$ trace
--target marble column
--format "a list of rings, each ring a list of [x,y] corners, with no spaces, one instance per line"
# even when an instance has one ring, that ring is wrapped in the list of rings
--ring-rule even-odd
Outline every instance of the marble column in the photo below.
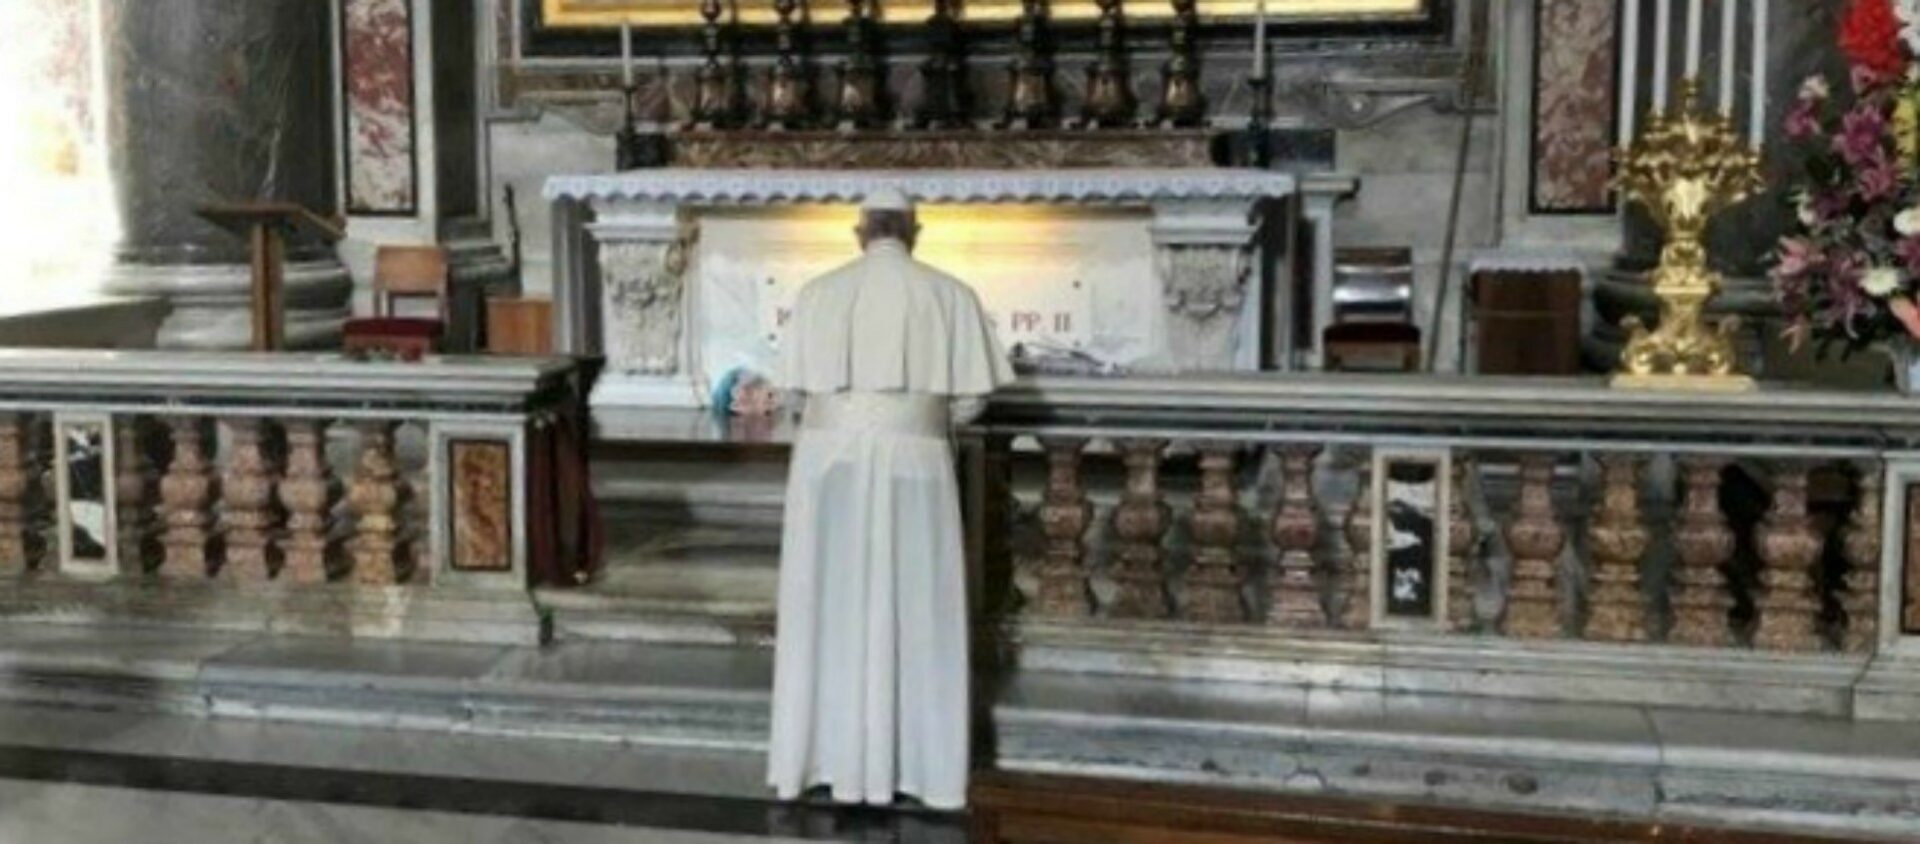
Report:
[[[325,215],[335,212],[333,98],[331,89],[328,4],[304,0],[103,0],[102,26],[109,160],[122,233],[107,289],[117,294],[164,297],[174,306],[157,339],[162,347],[207,349],[244,348],[250,340],[250,275],[246,241],[198,218],[194,209],[209,203],[271,200],[298,203]],[[287,343],[296,347],[318,347],[336,342],[352,285],[331,247],[297,242],[289,246],[286,275]]]

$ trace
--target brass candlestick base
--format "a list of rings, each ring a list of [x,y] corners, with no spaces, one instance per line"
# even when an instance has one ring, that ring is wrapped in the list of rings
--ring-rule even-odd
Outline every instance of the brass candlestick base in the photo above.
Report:
[[[1650,275],[1652,291],[1661,300],[1659,326],[1651,331],[1635,316],[1621,322],[1629,337],[1613,382],[1614,387],[1734,391],[1752,389],[1754,380],[1737,372],[1733,335],[1738,323],[1729,317],[1710,329],[1702,318],[1705,304],[1717,293],[1722,276],[1708,268],[1702,234],[1712,216],[1746,199],[1762,186],[1759,151],[1743,143],[1727,115],[1709,113],[1698,107],[1698,80],[1689,77],[1678,84],[1678,95],[1665,114],[1651,114],[1640,135],[1615,155],[1620,169],[1615,182],[1629,200],[1643,204],[1666,235],[1659,264]]]

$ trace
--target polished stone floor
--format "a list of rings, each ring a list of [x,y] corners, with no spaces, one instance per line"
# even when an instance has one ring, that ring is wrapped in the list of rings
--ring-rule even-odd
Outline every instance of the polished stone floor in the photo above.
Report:
[[[640,842],[664,844],[755,844],[759,842],[842,841],[893,844],[961,844],[965,839],[963,817],[915,810],[848,808],[816,803],[776,804],[737,786],[758,777],[700,751],[629,747],[630,762],[653,772],[647,777],[598,776],[590,772],[571,783],[506,778],[510,760],[489,766],[476,746],[457,748],[401,741],[399,731],[121,712],[111,713],[0,705],[0,841],[60,844],[223,844],[227,842],[463,842]],[[537,767],[565,765],[569,755],[589,770],[596,759],[575,743],[511,741],[470,735],[465,740]],[[365,767],[367,757],[448,755],[476,763],[464,774],[456,763],[383,772]],[[177,736],[185,744],[225,750],[214,758],[182,756],[179,748],[126,740],[142,734]],[[318,743],[338,748],[332,757],[299,750]],[[724,783],[734,786],[731,794],[712,787]]]
[[[60,844],[263,844],[393,844],[521,844],[761,844],[805,841],[794,838],[750,837],[436,811],[403,809],[0,779],[0,841]]]

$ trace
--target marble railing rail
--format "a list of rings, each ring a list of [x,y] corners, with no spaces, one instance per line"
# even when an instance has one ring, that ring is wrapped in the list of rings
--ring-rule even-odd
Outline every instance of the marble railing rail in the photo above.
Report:
[[[969,434],[985,446],[973,465],[989,516],[974,521],[976,545],[1011,567],[1011,620],[1017,624],[1114,626],[1150,620],[1361,639],[1403,633],[1536,641],[1554,639],[1800,654],[1897,652],[1920,626],[1920,573],[1907,571],[1906,552],[1920,527],[1907,513],[1907,484],[1920,481],[1920,401],[1893,394],[1780,387],[1723,395],[1612,390],[1596,379],[1505,379],[1312,374],[1160,379],[1029,378],[1001,392]],[[1016,448],[1043,453],[1047,476],[1037,500],[1013,501],[1006,475]],[[1118,495],[1096,500],[1097,477],[1117,478]]]
[[[354,361],[335,355],[0,350],[0,573],[32,573],[39,582],[163,580],[301,584],[420,585],[526,592],[530,541],[543,526],[530,513],[529,467],[553,426],[578,407],[583,373],[567,359],[437,358],[418,363]]]

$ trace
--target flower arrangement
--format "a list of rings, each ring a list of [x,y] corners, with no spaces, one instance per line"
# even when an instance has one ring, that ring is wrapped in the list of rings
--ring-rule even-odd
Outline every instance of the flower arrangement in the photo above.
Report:
[[[1920,119],[1920,0],[1851,0],[1839,23],[1838,44],[1849,65],[1846,97],[1825,76],[1807,78],[1785,115],[1783,133],[1788,144],[1802,154],[1804,165],[1793,194],[1797,222],[1776,248],[1771,275],[1774,293],[1789,321],[1785,336],[1796,349],[1815,339],[1823,347],[1838,343],[1850,351],[1876,343],[1920,343]]]

